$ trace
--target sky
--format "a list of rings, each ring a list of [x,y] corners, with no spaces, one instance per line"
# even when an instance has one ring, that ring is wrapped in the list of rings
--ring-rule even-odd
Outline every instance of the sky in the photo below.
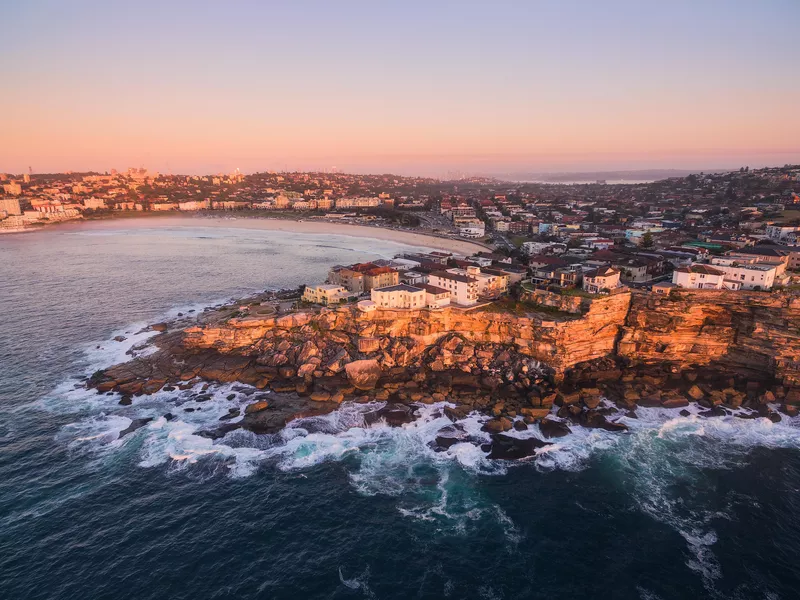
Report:
[[[3,28],[0,55],[0,172],[102,171],[141,166],[164,173],[339,169],[343,171],[438,175],[454,169],[473,174],[652,168],[704,169],[800,163],[800,45],[796,34],[800,18],[800,0],[707,0],[401,1],[162,1],[0,0]]]

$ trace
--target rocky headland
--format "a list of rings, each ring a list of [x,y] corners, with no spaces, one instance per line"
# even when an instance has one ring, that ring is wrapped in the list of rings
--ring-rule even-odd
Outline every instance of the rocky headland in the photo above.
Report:
[[[532,454],[544,441],[511,437],[502,432],[537,426],[545,439],[568,434],[571,424],[620,432],[627,429],[617,416],[635,417],[638,407],[684,408],[695,402],[702,408],[701,415],[781,420],[780,412],[794,416],[800,406],[800,296],[788,294],[680,290],[667,296],[635,291],[594,298],[535,292],[520,299],[474,309],[404,310],[380,309],[363,312],[355,305],[267,314],[231,307],[209,312],[190,326],[158,324],[154,352],[94,374],[88,384],[101,392],[117,392],[125,405],[136,401],[137,396],[172,390],[195,390],[199,402],[214,382],[243,384],[250,401],[243,412],[223,416],[218,426],[200,433],[214,439],[240,427],[258,433],[274,433],[295,418],[331,413],[344,401],[382,403],[364,416],[367,423],[382,420],[393,427],[415,420],[415,405],[448,401],[445,412],[455,424],[436,438],[438,447],[446,448],[464,437],[456,422],[474,410],[490,415],[484,426],[494,441],[486,448],[491,458],[518,458]]]

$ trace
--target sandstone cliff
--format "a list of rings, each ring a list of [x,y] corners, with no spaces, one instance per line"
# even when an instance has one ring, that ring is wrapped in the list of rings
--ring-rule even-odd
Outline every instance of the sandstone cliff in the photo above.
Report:
[[[616,349],[617,354],[636,363],[671,363],[682,367],[704,365],[740,373],[767,374],[776,378],[788,386],[800,385],[800,297],[756,292],[730,292],[706,290],[679,290],[667,297],[641,293],[635,294]]]

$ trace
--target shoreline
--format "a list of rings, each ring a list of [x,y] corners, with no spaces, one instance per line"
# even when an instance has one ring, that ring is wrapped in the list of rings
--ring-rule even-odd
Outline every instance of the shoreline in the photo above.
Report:
[[[479,242],[457,239],[410,231],[402,231],[375,226],[338,223],[322,220],[288,219],[264,217],[250,217],[195,215],[158,215],[157,222],[163,225],[275,231],[304,234],[322,234],[373,239],[438,250],[443,250],[456,254],[467,256],[483,251],[493,251],[492,247]],[[53,224],[45,229],[64,231],[93,228],[102,229],[115,226],[116,222],[121,221],[131,227],[151,226],[153,216],[138,216],[121,219],[115,218],[75,221]],[[15,233],[31,233],[35,231],[45,231],[44,227],[28,231],[21,231]]]

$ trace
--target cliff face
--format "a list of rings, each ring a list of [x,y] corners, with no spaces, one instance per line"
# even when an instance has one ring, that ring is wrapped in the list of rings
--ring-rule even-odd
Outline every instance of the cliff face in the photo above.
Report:
[[[417,310],[379,310],[364,313],[351,306],[322,311],[318,314],[302,313],[277,317],[236,319],[218,325],[192,328],[186,331],[184,346],[197,349],[215,349],[220,352],[264,356],[267,363],[282,362],[285,354],[312,339],[317,347],[321,338],[337,345],[349,355],[343,359],[374,358],[384,367],[423,366],[424,359],[434,371],[462,367],[472,359],[480,346],[504,347],[513,353],[541,363],[558,375],[575,364],[604,357],[614,353],[616,341],[630,309],[631,293],[626,293],[593,301],[584,315],[566,319],[479,310],[467,311],[448,309],[439,311]],[[445,339],[461,339],[461,353],[439,348]]]
[[[682,366],[691,365],[708,365],[734,372],[747,372],[772,375],[788,386],[800,385],[800,298],[775,294],[738,292],[681,290],[666,297],[638,293],[634,295],[616,350],[618,355],[639,363],[656,363],[667,362]]]
[[[542,364],[558,377],[577,364],[607,357],[619,357],[640,365],[668,363],[680,367],[709,366],[734,372],[774,376],[788,386],[800,386],[800,297],[775,294],[713,291],[679,291],[665,297],[639,291],[583,301],[583,313],[564,318],[564,312],[577,313],[581,300],[564,296],[561,306],[552,295],[538,299],[544,306],[561,311],[561,318],[479,310],[379,310],[364,313],[351,305],[315,313],[300,313],[274,317],[237,319],[187,330],[183,341],[185,348],[215,350],[221,353],[259,356],[268,364],[280,365],[289,362],[302,367],[301,347],[308,341],[336,348],[343,363],[360,358],[376,359],[383,368],[425,366],[437,370],[465,367],[481,346],[502,347],[513,353]],[[461,340],[460,353],[441,348],[444,341],[455,337]]]

